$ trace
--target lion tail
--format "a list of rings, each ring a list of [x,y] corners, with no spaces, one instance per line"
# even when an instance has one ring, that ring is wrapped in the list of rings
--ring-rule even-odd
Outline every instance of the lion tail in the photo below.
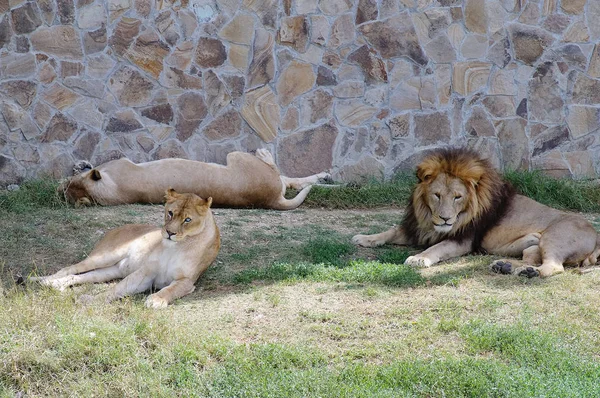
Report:
[[[600,235],[598,235],[597,238],[596,246],[593,252],[584,260],[582,264],[584,267],[597,264],[598,260],[600,256]]]
[[[301,190],[293,199],[286,199],[285,197],[281,196],[278,200],[272,207],[273,209],[278,210],[291,210],[296,208],[302,204],[306,198],[312,188],[312,185],[309,185]]]

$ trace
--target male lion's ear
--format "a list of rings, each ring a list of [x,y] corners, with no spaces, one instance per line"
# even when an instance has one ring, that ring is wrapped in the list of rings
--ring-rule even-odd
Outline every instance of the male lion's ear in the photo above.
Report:
[[[427,182],[431,179],[432,175],[431,171],[429,168],[425,168],[420,166],[418,166],[416,172],[416,177],[418,178],[419,182]]]
[[[90,175],[92,180],[97,181],[99,181],[102,177],[100,172],[96,169],[92,169]]]

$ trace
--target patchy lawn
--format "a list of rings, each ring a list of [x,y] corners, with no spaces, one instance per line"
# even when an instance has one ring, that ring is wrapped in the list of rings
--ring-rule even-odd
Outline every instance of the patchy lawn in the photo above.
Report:
[[[107,229],[126,223],[161,224],[163,207],[135,205],[105,208],[42,208],[30,211],[6,212],[3,216],[0,250],[4,295],[0,297],[0,397],[23,393],[29,396],[63,395],[264,397],[305,396],[380,397],[417,396],[600,396],[600,318],[597,301],[600,294],[600,272],[579,275],[572,271],[544,280],[502,276],[491,273],[487,267],[493,256],[469,256],[425,270],[414,270],[400,264],[414,251],[390,246],[373,249],[357,248],[348,243],[352,234],[378,232],[401,220],[402,209],[338,210],[306,208],[284,211],[214,209],[222,236],[222,250],[213,266],[199,279],[197,291],[161,311],[146,310],[143,294],[98,308],[76,304],[78,295],[101,292],[109,285],[80,286],[63,293],[35,286],[21,287],[11,283],[15,275],[46,274],[83,258]],[[598,227],[600,217],[594,214],[585,215]]]

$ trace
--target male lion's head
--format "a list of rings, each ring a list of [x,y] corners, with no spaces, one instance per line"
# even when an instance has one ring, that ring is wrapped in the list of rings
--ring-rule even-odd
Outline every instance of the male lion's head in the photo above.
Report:
[[[415,188],[411,199],[412,213],[417,224],[416,232],[420,236],[419,243],[433,239],[433,235],[440,237],[462,236],[478,228],[478,223],[494,223],[494,213],[501,210],[495,208],[502,203],[501,197],[512,194],[510,186],[504,182],[498,173],[487,160],[483,159],[473,151],[462,149],[444,149],[433,152],[429,155],[418,165],[416,173],[419,182]]]
[[[165,221],[162,230],[162,234],[164,238],[176,242],[184,240],[188,236],[198,235],[205,228],[207,217],[210,213],[210,208],[212,201],[211,197],[205,200],[194,194],[188,193],[180,194],[172,189],[166,190],[165,216],[164,214]]]

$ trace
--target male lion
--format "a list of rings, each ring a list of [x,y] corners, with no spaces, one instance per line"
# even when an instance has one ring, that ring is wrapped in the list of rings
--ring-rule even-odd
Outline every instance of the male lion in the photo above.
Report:
[[[194,291],[196,281],[217,256],[220,246],[220,234],[210,209],[212,198],[205,200],[194,194],[180,194],[170,189],[166,192],[165,221],[162,229],[150,225],[138,224],[125,225],[109,231],[98,243],[86,259],[74,265],[66,267],[49,276],[30,279],[61,290],[76,284],[104,282],[120,278],[125,278],[100,297],[107,301],[142,292],[154,287],[160,290],[147,298],[146,307],[157,308],[164,307],[176,299]]]
[[[406,264],[427,267],[439,262],[475,251],[483,251],[495,255],[518,257],[522,256],[523,260],[499,260],[492,263],[492,270],[505,274],[512,273],[529,277],[540,276],[544,277],[564,272],[563,264],[586,265],[595,264],[600,251],[597,232],[582,216],[553,209],[524,196],[515,194],[511,185],[502,179],[490,163],[471,151],[463,149],[443,149],[432,152],[418,165],[416,173],[418,182],[413,191],[401,225],[375,235],[356,235],[351,240],[356,244],[367,247],[373,247],[388,243],[428,247],[423,252],[407,258]],[[520,267],[512,267],[512,261]]]
[[[302,178],[290,178],[281,175],[273,160],[271,153],[264,149],[258,149],[255,156],[241,152],[232,152],[227,155],[227,166],[183,159],[165,159],[138,164],[124,158],[111,161],[81,173],[72,177],[60,186],[59,190],[69,202],[77,206],[94,204],[105,205],[113,205],[131,203],[161,203],[165,189],[171,187],[180,192],[191,192],[203,197],[212,197],[215,205],[225,207],[255,207],[282,210],[293,210],[302,203],[308,194],[313,184],[331,177],[326,172]],[[288,200],[284,196],[287,187],[301,190],[296,197]]]

